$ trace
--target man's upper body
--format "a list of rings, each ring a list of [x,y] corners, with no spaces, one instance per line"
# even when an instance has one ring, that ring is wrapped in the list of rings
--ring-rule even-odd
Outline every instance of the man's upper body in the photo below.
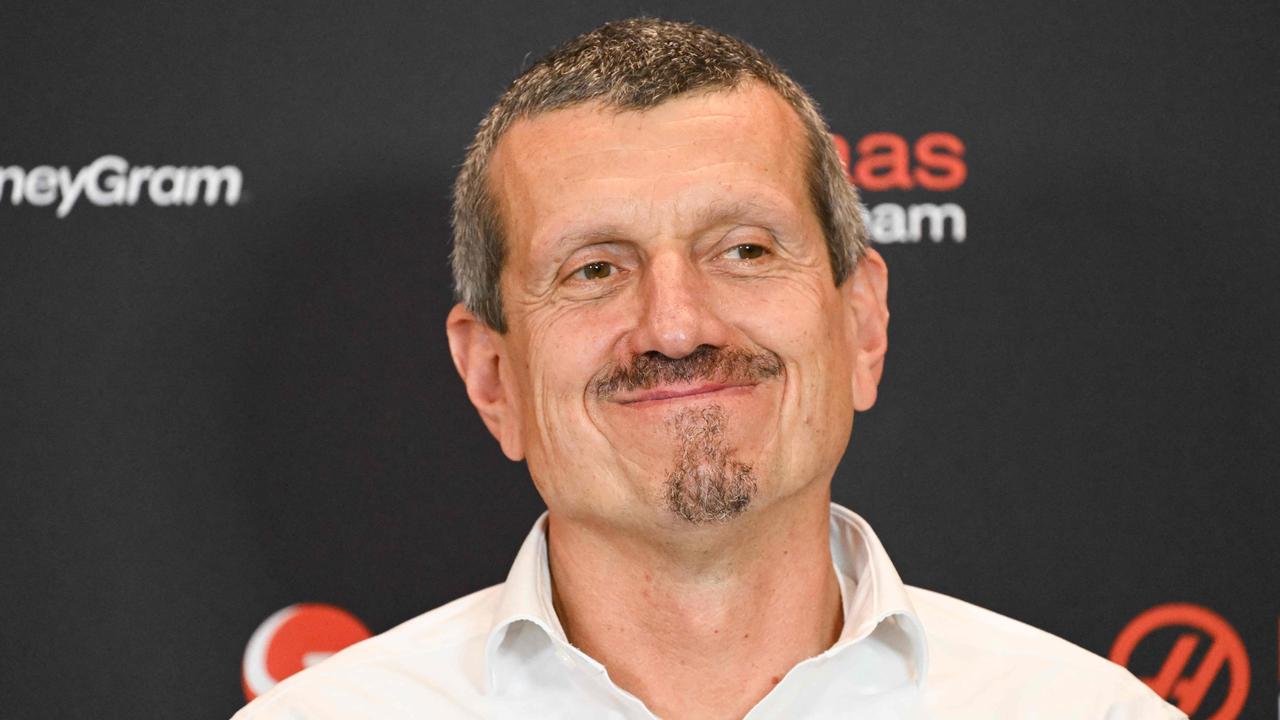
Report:
[[[343,707],[356,716],[620,717],[711,718],[841,716],[995,717],[1161,716],[1167,712],[1136,680],[1060,641],[940,596],[903,587],[867,527],[830,506],[832,476],[849,443],[855,415],[874,405],[887,347],[887,269],[868,241],[856,192],[844,176],[826,126],[809,96],[756,49],[696,25],[641,19],[607,24],[560,47],[519,76],[482,122],[455,185],[453,264],[460,301],[446,321],[450,350],[473,405],[510,460],[524,461],[547,510],[505,586],[463,599],[325,663],[259,700],[245,717],[327,717]]]
[[[875,534],[862,518],[834,504],[830,511],[829,542],[840,587],[844,622],[836,642],[829,649],[792,667],[746,715],[749,720],[812,718],[857,718],[864,720],[1039,718],[1131,720],[1184,718],[1123,668],[1047,633],[947,596],[903,584]],[[236,716],[235,720],[387,720],[477,718],[564,718],[637,720],[655,717],[642,701],[613,682],[607,668],[569,642],[553,607],[544,518],[540,519],[519,551],[506,582],[464,597],[353,647],[289,679]],[[752,627],[731,623],[724,632],[749,633]]]

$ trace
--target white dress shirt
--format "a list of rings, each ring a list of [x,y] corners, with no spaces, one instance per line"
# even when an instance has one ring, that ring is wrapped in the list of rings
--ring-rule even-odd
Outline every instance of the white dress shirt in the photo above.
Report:
[[[830,547],[841,588],[845,622],[839,640],[827,650],[796,665],[745,717],[749,720],[815,718],[1001,720],[1016,718],[1172,719],[1185,717],[1123,668],[1052,635],[944,595],[904,585],[870,526],[850,510],[833,504],[830,523]],[[239,712],[233,720],[271,720],[513,718],[589,718],[593,720],[634,720],[655,718],[639,699],[612,683],[605,667],[569,643],[552,606],[544,514],[527,537],[504,584],[473,593],[354,646],[286,680]]]

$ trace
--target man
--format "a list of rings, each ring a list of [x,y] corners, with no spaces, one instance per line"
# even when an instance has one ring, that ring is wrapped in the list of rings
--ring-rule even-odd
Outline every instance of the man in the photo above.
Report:
[[[867,523],[830,502],[830,480],[850,438],[854,414],[873,405],[887,345],[886,268],[867,243],[855,192],[844,178],[824,124],[807,94],[756,51],[739,41],[695,25],[640,19],[607,24],[562,46],[520,76],[483,121],[456,184],[454,270],[460,301],[447,320],[450,349],[473,404],[509,459],[525,461],[548,510],[522,547],[506,582],[439,608],[288,680],[240,713],[240,718],[419,718],[488,717],[604,718],[1168,718],[1181,716],[1121,668],[1040,631],[947,597],[903,585]]]

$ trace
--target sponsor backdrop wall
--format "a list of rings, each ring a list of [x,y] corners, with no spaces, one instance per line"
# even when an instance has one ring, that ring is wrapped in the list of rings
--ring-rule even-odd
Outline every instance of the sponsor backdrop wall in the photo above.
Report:
[[[477,120],[529,58],[604,20],[642,12],[707,23],[761,45],[820,100],[867,201],[876,242],[891,268],[891,348],[878,407],[861,417],[832,492],[875,525],[907,582],[952,594],[1046,629],[1128,666],[1198,718],[1277,717],[1280,298],[1278,20],[1276,3],[929,3],[871,0],[796,6],[773,3],[366,3],[5,5],[0,23],[0,493],[0,693],[5,718],[88,717],[222,718],[279,678],[358,638],[500,580],[541,505],[522,466],[505,462],[468,403],[445,346],[449,185]]]

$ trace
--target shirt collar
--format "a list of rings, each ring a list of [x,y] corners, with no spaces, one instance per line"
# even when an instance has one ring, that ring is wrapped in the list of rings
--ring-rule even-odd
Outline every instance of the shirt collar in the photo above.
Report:
[[[487,638],[485,652],[486,681],[490,692],[497,689],[503,677],[509,674],[506,670],[519,663],[521,653],[514,651],[508,639],[517,633],[536,642],[543,639],[567,644],[567,638],[553,606],[546,537],[547,515],[545,511],[538,519],[522,544],[501,591],[492,626]],[[527,626],[541,630],[534,633],[524,632]]]
[[[910,645],[905,650],[914,682],[918,687],[923,685],[928,666],[928,646],[924,627],[910,600],[905,586],[875,533],[863,518],[842,506],[832,503],[830,517],[830,544],[833,562],[841,583],[844,617],[844,626],[837,643],[824,654],[832,654],[875,633],[892,636],[900,633]]]
[[[908,597],[906,589],[879,540],[866,521],[848,509],[832,503],[830,517],[830,548],[841,587],[845,623],[838,641],[818,657],[832,657],[872,635],[905,638],[903,650],[917,686],[922,685],[927,671],[928,651],[924,628]],[[486,683],[490,692],[500,688],[503,680],[542,645],[568,646],[567,638],[553,606],[546,537],[547,513],[542,513],[521,547],[503,586],[485,648]]]

